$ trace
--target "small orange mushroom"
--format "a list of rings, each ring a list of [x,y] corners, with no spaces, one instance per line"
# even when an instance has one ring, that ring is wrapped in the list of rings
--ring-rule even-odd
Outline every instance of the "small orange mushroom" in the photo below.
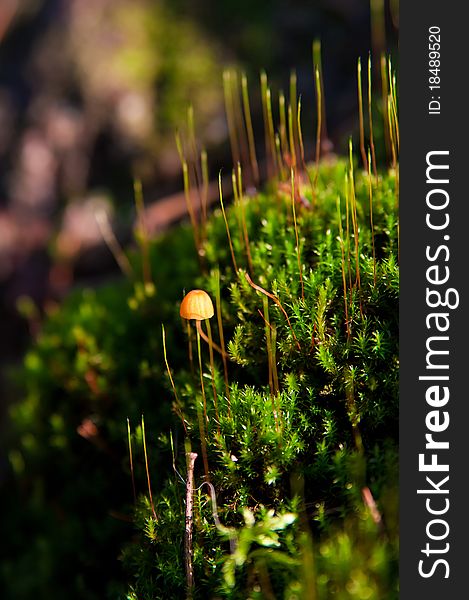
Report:
[[[196,289],[191,291],[184,297],[180,307],[180,316],[185,319],[200,321],[213,317],[214,313],[214,309],[212,301],[209,295],[204,290]]]
[[[180,309],[180,316],[187,320],[196,320],[196,328],[202,339],[212,348],[226,358],[229,357],[211,338],[210,324],[208,320],[214,316],[214,307],[210,296],[204,290],[196,289],[188,292],[181,302]],[[201,325],[201,320],[206,320],[207,326],[209,333],[209,337],[203,332]]]
[[[212,383],[217,422],[219,421],[218,416],[217,398],[214,380],[214,375],[213,356],[210,324],[209,320],[214,314],[214,309],[212,301],[210,297],[204,290],[197,289],[191,291],[183,298],[180,308],[180,316],[187,320],[195,320],[197,332],[197,344],[199,364],[200,381],[203,403],[203,418],[198,407],[197,409],[202,452],[206,480],[210,482],[206,443],[205,422],[208,426],[208,421],[205,390],[204,386],[202,364],[200,337],[206,337],[201,328],[201,321],[205,319],[209,333],[209,338],[207,338],[210,348],[210,358],[212,378]]]

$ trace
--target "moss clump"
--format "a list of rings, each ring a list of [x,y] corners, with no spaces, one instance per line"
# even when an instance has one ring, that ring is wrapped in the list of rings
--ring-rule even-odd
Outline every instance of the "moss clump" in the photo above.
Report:
[[[194,352],[194,372],[172,358],[173,347],[167,346],[187,438],[199,456],[195,473],[198,490],[194,504],[194,598],[392,598],[397,596],[396,494],[397,476],[398,358],[397,347],[398,251],[395,179],[392,173],[372,184],[372,204],[369,203],[369,176],[358,172],[348,208],[345,199],[337,200],[350,165],[340,160],[322,166],[314,198],[308,185],[301,186],[303,202],[296,205],[301,275],[300,279],[291,195],[274,188],[241,200],[226,213],[238,272],[234,271],[223,217],[216,213],[208,222],[204,272],[192,285],[208,290],[216,299],[220,287],[223,326],[229,353],[229,394],[225,388],[221,358],[213,369],[217,406],[213,400],[208,349],[203,350],[207,422],[205,430],[211,488],[204,483],[198,416],[204,409]],[[147,501],[142,499],[136,511],[140,539],[124,550],[124,559],[135,579],[129,597],[154,599],[185,596],[184,551],[185,489],[180,477],[170,470],[165,484],[160,476],[154,517]],[[172,445],[176,467],[183,476],[186,470],[182,427],[175,421],[172,427],[180,442]],[[249,242],[252,273],[248,276],[246,238]],[[169,439],[160,441],[160,450],[168,451]],[[221,338],[215,321],[212,325],[217,342]],[[247,237],[243,235],[241,210],[246,223]],[[373,210],[373,234],[371,229],[370,205]]]
[[[372,201],[370,205],[368,174],[358,172],[346,198],[342,191],[351,164],[339,159],[322,164],[314,196],[308,184],[302,184],[294,215],[291,194],[278,184],[240,200],[226,211],[238,272],[234,271],[223,216],[217,211],[207,221],[202,266],[194,253],[191,229],[183,226],[153,242],[150,255],[154,285],[139,284],[141,257],[134,256],[135,280],[112,284],[98,290],[74,293],[47,321],[20,374],[26,396],[13,408],[11,437],[8,449],[16,480],[9,497],[1,501],[12,516],[7,525],[13,541],[2,564],[2,575],[16,597],[59,598],[65,593],[80,597],[177,598],[186,595],[184,543],[186,452],[189,444],[197,454],[193,516],[194,598],[312,598],[395,598],[397,593],[397,425],[398,407],[397,308],[398,292],[396,183],[393,171],[372,182]],[[227,355],[228,387],[221,358],[216,352],[212,371],[208,347],[201,341],[207,417],[205,432],[211,488],[205,484],[198,417],[203,409],[194,330],[188,340],[186,325],[179,319],[179,303],[184,289],[205,288],[220,307]],[[126,417],[132,425],[132,444],[138,502],[132,526],[132,489],[126,441]],[[140,414],[145,413],[154,512],[147,497]],[[165,323],[167,354],[178,397],[176,401],[165,367],[160,324]],[[216,315],[211,321],[215,344],[222,345]],[[12,508],[25,501],[20,517]],[[300,246],[296,249],[295,218]]]

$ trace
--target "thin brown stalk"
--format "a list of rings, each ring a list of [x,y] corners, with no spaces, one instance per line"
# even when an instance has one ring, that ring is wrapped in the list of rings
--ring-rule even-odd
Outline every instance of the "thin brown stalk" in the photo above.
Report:
[[[144,203],[143,196],[142,184],[140,179],[134,179],[134,195],[139,227],[139,240],[142,251],[142,256],[143,276],[145,284],[151,284],[152,282],[151,268],[149,254],[149,237],[146,224]]]
[[[386,57],[383,52],[381,56],[380,63],[381,87],[383,113],[385,146],[386,152],[387,157],[389,157],[390,151],[390,143],[388,125],[389,121],[388,112],[388,90],[387,67],[387,61]]]
[[[397,115],[397,92],[396,79],[396,75],[395,70],[392,75],[392,92],[393,102],[396,113]]]
[[[298,96],[297,91],[297,77],[296,73],[293,69],[290,74],[290,94],[289,103],[291,107],[292,115],[292,136],[295,147],[295,153],[297,156],[297,152],[296,143],[299,135],[297,127],[298,126],[297,101]]]
[[[368,182],[369,200],[370,222],[372,245],[373,267],[373,275],[374,285],[376,285],[376,264],[375,243],[374,232],[373,209],[373,189],[372,184],[371,161],[371,152],[369,148],[368,155]]]
[[[361,59],[359,56],[357,63],[357,84],[358,96],[359,118],[359,128],[360,150],[363,163],[364,170],[367,172],[368,168],[365,147],[364,119],[363,108],[362,78],[361,65]]]
[[[168,374],[175,399],[175,403],[176,411],[178,415],[181,419],[184,430],[187,433],[186,423],[182,411],[182,407],[171,372],[167,357],[166,338],[164,324],[162,324],[162,332],[163,352],[166,369]],[[192,354],[192,347],[191,349],[190,349]]]
[[[301,295],[303,302],[305,298],[304,289],[303,275],[302,271],[300,246],[298,228],[296,215],[295,198],[295,176],[293,168],[291,170],[291,194],[292,210],[293,216],[296,243],[297,263],[298,261],[299,276],[301,287]]]
[[[301,350],[300,344],[295,334],[289,318],[279,299],[273,294],[269,292],[260,286],[254,283],[247,273],[245,273],[245,277],[250,286],[255,290],[260,292],[274,301],[276,305],[277,305],[284,315],[286,319],[293,337],[299,350]]]
[[[235,256],[229,227],[225,211],[223,200],[222,186],[221,171],[219,174],[219,196],[221,208],[226,230],[230,249],[233,265],[236,274],[238,272],[238,268]]]
[[[214,402],[215,417],[216,421],[218,434],[220,434],[219,412],[218,409],[218,399],[216,387],[214,362],[213,345],[212,333],[211,329],[210,320],[206,319],[205,321],[207,329],[209,342],[209,354],[211,377],[211,383]]]
[[[388,122],[388,126],[389,136],[391,148],[392,164],[392,168],[396,170],[397,160],[396,141],[395,137],[394,126],[393,114],[392,103],[391,95],[389,93],[388,98],[387,106]]]
[[[272,157],[273,158],[274,172],[278,175],[279,166],[277,162],[275,147],[275,133],[273,120],[272,103],[271,92],[270,87],[267,87],[266,93],[266,97],[267,115],[268,121],[269,135]]]
[[[246,254],[249,270],[251,275],[253,275],[253,266],[251,253],[250,248],[250,243],[247,226],[246,219],[244,203],[244,199],[242,177],[242,171],[241,166],[238,162],[237,173],[237,181],[239,204],[240,204],[243,235]]]
[[[181,167],[185,159],[185,155],[182,142],[181,136],[179,130],[177,130],[175,134],[175,138],[176,146],[181,165]]]
[[[388,68],[389,88],[390,94],[392,99],[393,109],[397,116],[397,99],[396,80],[396,76],[392,69],[392,63],[390,55],[387,61]]]
[[[360,311],[362,315],[363,313],[361,295],[360,257],[359,234],[359,230],[357,212],[357,204],[356,199],[354,178],[353,159],[353,151],[352,140],[350,137],[349,144],[350,176],[350,194],[352,206],[352,221],[354,233],[355,251],[355,264],[356,272],[355,283],[358,290],[359,296]]]
[[[240,159],[239,145],[237,136],[232,94],[231,85],[231,73],[229,70],[225,70],[223,74],[223,82],[225,103],[225,107],[227,119],[230,142],[233,162],[233,164],[237,164]]]
[[[301,95],[298,99],[297,118],[298,139],[299,139],[300,150],[301,160],[304,173],[305,172],[310,184],[311,190],[313,193],[314,182],[312,177],[307,167],[305,159],[305,155],[303,139],[301,120]]]
[[[267,75],[263,70],[260,74],[261,94],[262,109],[264,129],[264,137],[265,151],[267,171],[267,178],[270,179],[273,175],[273,159],[271,155],[271,151],[270,142],[268,121],[267,106],[266,98],[267,82]]]
[[[265,323],[265,329],[266,345],[268,361],[268,370],[269,384],[272,407],[272,413],[274,417],[276,430],[278,433],[279,429],[279,416],[275,402],[275,398],[278,397],[279,391],[278,377],[276,365],[276,328],[270,324],[268,301],[267,297],[263,295],[263,314],[261,314]]]
[[[220,279],[220,272],[217,268],[215,272],[215,283],[216,281],[215,293],[216,311],[220,342],[224,373],[225,391],[228,404],[228,416],[231,416],[230,393],[229,387],[227,357],[225,350],[225,343],[223,326],[221,302]]]
[[[137,498],[136,494],[136,490],[134,472],[133,457],[131,437],[130,422],[128,417],[127,420],[127,427],[128,439],[129,457],[131,477],[134,502],[135,504]]]
[[[190,184],[188,163],[186,159],[183,159],[182,167],[183,171],[184,194],[187,208],[190,219],[193,232],[194,244],[198,254],[199,252],[199,242],[198,227],[194,211],[192,200],[192,196]]]
[[[251,113],[248,89],[247,77],[244,73],[241,80],[244,112],[247,134],[251,167],[253,179],[255,184],[258,185],[260,180],[258,164],[256,155],[255,140],[253,130]]]
[[[373,52],[377,57],[385,50],[386,44],[385,17],[385,5],[384,0],[370,0],[371,31],[372,46]]]
[[[296,157],[295,140],[294,130],[293,109],[290,103],[288,106],[288,121],[289,141],[290,163],[290,168],[296,168],[297,161]]]
[[[313,43],[313,65],[318,68],[319,72],[319,76],[321,95],[321,140],[327,140],[328,136],[327,131],[326,108],[326,101],[324,85],[322,63],[321,41],[317,38]]]
[[[349,143],[349,160],[350,176],[349,181],[350,187],[351,209],[352,223],[354,235],[356,271],[356,284],[359,290],[360,288],[360,280],[359,257],[359,233],[357,213],[357,208],[355,190],[353,160],[353,148],[352,141],[350,138]]]
[[[228,354],[221,349],[215,342],[211,341],[210,340],[203,330],[200,321],[196,321],[196,328],[200,336],[203,340],[223,357],[228,358]]]
[[[272,325],[266,319],[263,312],[259,309],[258,308],[258,312],[261,317],[266,325],[271,329],[272,329]]]
[[[345,190],[346,212],[346,233],[347,255],[347,269],[349,286],[350,290],[350,294],[352,295],[352,287],[351,264],[351,254],[350,249],[351,245],[350,240],[350,210],[349,177],[347,171],[345,174]]]
[[[151,508],[154,517],[157,521],[157,517],[154,505],[152,493],[151,482],[150,478],[148,458],[147,454],[146,439],[145,431],[144,416],[142,415],[141,419],[142,433],[144,454],[146,471],[147,479],[148,490]]]
[[[285,168],[283,155],[281,146],[281,142],[279,134],[275,132],[275,144],[277,163],[279,166],[280,180],[284,181],[286,176],[286,172]]]
[[[243,227],[242,222],[240,201],[239,197],[237,179],[235,168],[233,168],[231,176],[234,201],[235,211],[238,223],[238,230],[240,246],[241,248],[244,246]]]
[[[282,155],[284,159],[289,164],[290,160],[286,160],[289,153],[289,147],[287,139],[287,128],[286,109],[285,96],[282,90],[279,94],[279,107],[280,129],[279,128]]]
[[[399,153],[400,145],[400,140],[399,123],[395,105],[393,101],[391,104],[392,114],[394,125],[397,154]]]
[[[276,164],[275,147],[271,100],[271,93],[268,84],[267,74],[263,70],[260,76],[263,113],[265,136],[265,142],[267,162],[267,172],[268,178],[273,177],[276,172]]]
[[[199,199],[200,210],[202,221],[203,219],[203,180],[201,170],[201,165],[199,165],[199,154],[196,137],[194,118],[194,110],[192,105],[189,105],[187,112],[187,119],[189,142],[191,150],[190,164],[192,165],[195,181],[195,185]],[[199,243],[203,236],[201,231],[199,237]]]
[[[394,139],[396,144],[397,154],[399,150],[399,132],[397,116],[397,100],[396,83],[396,79],[395,75],[392,70],[392,65],[391,58],[389,55],[387,62],[389,87],[390,105],[388,108],[388,112],[390,112],[393,129]]]
[[[315,68],[315,81],[317,104],[317,120],[316,143],[316,170],[314,182],[313,199],[315,195],[316,191],[319,174],[319,167],[321,148],[322,120],[322,94],[319,68],[317,65]]]
[[[247,135],[246,136],[245,122],[243,118],[243,110],[242,108],[240,91],[239,87],[238,74],[234,69],[231,74],[231,93],[236,130],[238,135],[240,151],[240,161],[245,168],[249,164],[250,160]]]
[[[301,96],[299,96],[298,101],[296,113],[297,117],[297,127],[298,139],[300,151],[300,155],[303,168],[306,172],[305,155],[303,139],[301,121]]]
[[[275,416],[274,393],[273,377],[272,364],[272,359],[271,352],[272,348],[270,339],[271,329],[268,308],[268,298],[265,296],[263,296],[263,306],[264,310],[263,317],[265,324],[265,330],[266,344],[268,363],[268,376],[269,386],[272,403],[272,409]]]
[[[377,174],[376,157],[374,141],[373,125],[372,108],[372,69],[371,52],[368,57],[368,88],[367,86],[368,94],[368,113],[369,125],[370,137],[371,157],[373,169],[373,174],[377,180],[378,175]]]
[[[189,142],[190,147],[191,151],[191,155],[190,159],[195,164],[198,158],[198,154],[196,138],[195,130],[194,113],[193,105],[189,105],[187,112],[187,126]]]
[[[399,127],[397,112],[397,99],[396,82],[396,78],[395,73],[392,73],[391,58],[388,62],[389,76],[390,86],[391,108],[392,118],[394,126],[396,144],[397,148],[397,154],[399,151],[400,142]]]
[[[271,346],[272,368],[273,383],[275,399],[276,399],[275,416],[277,427],[279,429],[283,427],[282,420],[281,408],[280,403],[280,391],[277,367],[276,351],[277,349],[277,330],[275,325],[271,325]]]
[[[105,243],[109,249],[124,275],[130,278],[132,278],[134,274],[132,267],[128,258],[119,243],[112,229],[107,213],[103,210],[100,210],[95,213],[95,218],[102,237]]]
[[[208,159],[206,149],[202,149],[200,158],[201,162],[202,178],[202,235],[205,237],[206,226],[207,218],[208,194],[209,188],[209,182]]]
[[[338,223],[339,225],[339,240],[341,251],[341,264],[342,276],[344,299],[344,303],[345,319],[348,339],[350,340],[350,335],[351,335],[348,311],[347,286],[346,282],[345,265],[345,255],[343,234],[342,219],[341,211],[340,206],[340,195],[337,198]],[[313,334],[313,341],[314,339],[314,332]]]

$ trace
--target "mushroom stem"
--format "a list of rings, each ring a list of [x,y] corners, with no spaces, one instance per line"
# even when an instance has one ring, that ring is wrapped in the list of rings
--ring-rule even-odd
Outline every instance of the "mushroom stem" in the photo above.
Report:
[[[200,380],[203,403],[203,417],[197,402],[197,412],[201,441],[201,445],[204,468],[206,479],[208,481],[210,480],[209,475],[207,452],[206,443],[205,422],[208,422],[206,407],[206,398],[203,377],[202,365],[201,350],[199,326],[197,329],[197,342],[199,366]]]
[[[192,346],[193,342],[192,333],[190,322],[188,319],[187,323],[187,327],[188,347],[188,351],[190,366],[191,374],[194,375],[194,370],[193,357]]]

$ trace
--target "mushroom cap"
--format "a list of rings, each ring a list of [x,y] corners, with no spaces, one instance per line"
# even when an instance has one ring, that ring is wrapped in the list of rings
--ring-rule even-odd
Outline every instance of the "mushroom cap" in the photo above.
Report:
[[[212,301],[209,295],[204,290],[196,289],[188,292],[181,302],[180,311],[180,316],[189,320],[194,319],[199,321],[211,318],[214,314],[214,309]]]

